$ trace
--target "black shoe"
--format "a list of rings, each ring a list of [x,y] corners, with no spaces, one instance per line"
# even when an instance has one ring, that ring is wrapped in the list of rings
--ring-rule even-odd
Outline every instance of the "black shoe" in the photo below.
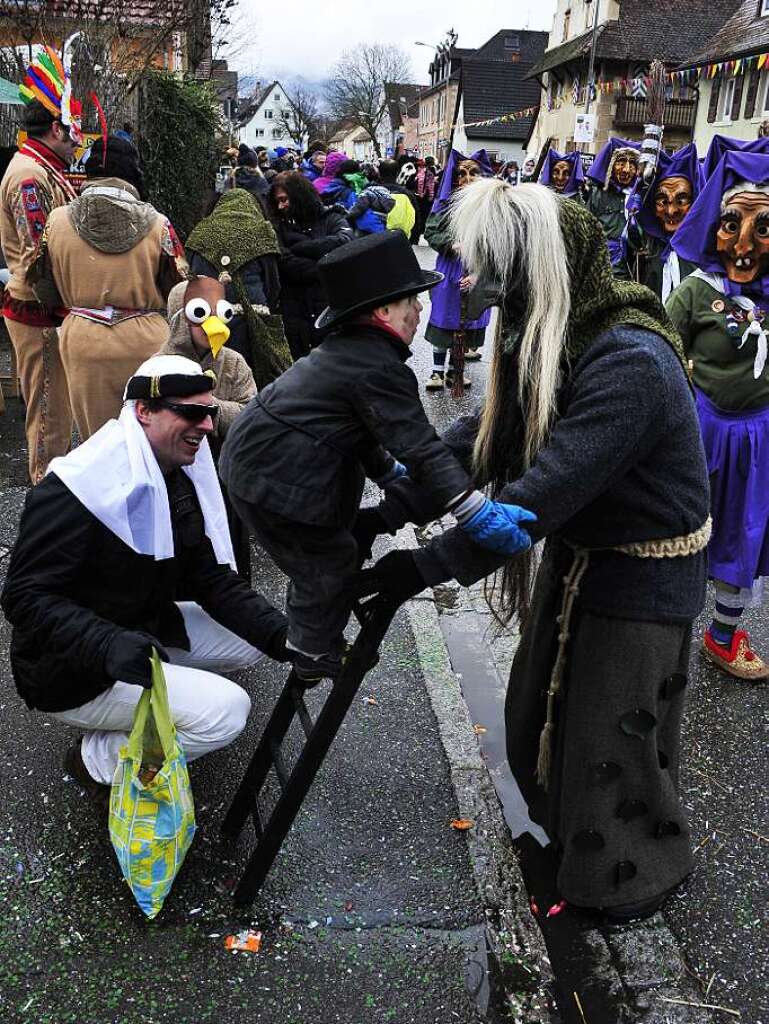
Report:
[[[82,735],[66,751],[64,759],[64,768],[86,792],[89,798],[98,805],[106,807],[109,803],[110,785],[100,783],[93,779],[82,760],[81,746]]]
[[[315,686],[324,679],[336,679],[343,668],[343,657],[337,653],[332,652],[317,658],[312,657],[300,652],[291,652],[293,656],[293,665],[294,673],[303,685],[307,687]]]

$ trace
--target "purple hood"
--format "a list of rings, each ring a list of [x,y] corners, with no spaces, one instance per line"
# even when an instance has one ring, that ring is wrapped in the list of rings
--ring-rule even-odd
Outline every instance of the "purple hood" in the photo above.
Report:
[[[587,172],[587,176],[595,182],[603,189],[606,184],[606,178],[613,155],[616,150],[622,148],[631,148],[640,152],[641,142],[612,137],[601,149]]]
[[[724,269],[716,249],[716,233],[720,219],[722,199],[725,192],[741,181],[746,181],[758,184],[769,183],[769,154],[760,154],[740,151],[729,151],[724,155],[698,196],[683,224],[673,236],[671,244],[679,256],[694,263],[703,271],[724,274]],[[767,294],[769,290],[769,274],[759,281],[753,282],[749,290]],[[739,292],[741,287],[733,284],[730,291]]]
[[[323,192],[330,183],[336,176],[339,169],[343,163],[350,159],[346,154],[338,152],[331,152],[327,156],[322,175],[314,179],[312,183],[319,194]]]
[[[585,177],[579,152],[573,152],[566,154],[561,154],[553,149],[549,149],[539,177],[539,182],[544,185],[551,186],[552,167],[559,161],[565,161],[571,165],[570,175],[565,188],[560,194],[566,198],[579,192]]]
[[[440,188],[436,195],[431,209],[431,213],[441,212],[447,205],[454,189],[453,185],[457,167],[460,162],[467,159],[473,160],[479,164],[483,176],[493,177],[493,170],[485,149],[477,150],[468,157],[458,151],[452,149],[441,177]]]

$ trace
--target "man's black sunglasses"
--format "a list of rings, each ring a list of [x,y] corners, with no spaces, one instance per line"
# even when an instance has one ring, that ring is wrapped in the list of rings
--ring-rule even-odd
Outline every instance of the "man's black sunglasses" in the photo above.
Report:
[[[190,403],[179,403],[162,399],[159,404],[164,408],[169,409],[189,422],[195,424],[201,424],[208,416],[215,423],[220,408],[214,404],[210,405]]]

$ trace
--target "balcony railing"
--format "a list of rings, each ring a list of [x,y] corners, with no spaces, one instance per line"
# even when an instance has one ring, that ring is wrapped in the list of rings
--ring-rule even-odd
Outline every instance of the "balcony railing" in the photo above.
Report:
[[[694,130],[696,100],[671,99],[665,103],[664,123],[665,127],[688,130]],[[617,109],[614,119],[615,126],[642,126],[646,120],[646,99],[622,96],[617,99]]]

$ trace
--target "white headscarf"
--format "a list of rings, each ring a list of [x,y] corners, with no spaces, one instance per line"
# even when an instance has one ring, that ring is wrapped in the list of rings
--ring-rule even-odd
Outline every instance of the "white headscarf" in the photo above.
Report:
[[[85,442],[67,455],[53,460],[49,468],[95,518],[138,554],[149,555],[158,561],[175,557],[169,502],[165,480],[145,433],[136,417],[134,400],[125,403],[118,419],[109,421]],[[182,467],[194,486],[203,516],[205,532],[212,544],[217,562],[236,568],[223,497],[207,439],[202,440],[193,465]],[[137,376],[159,377],[169,374],[201,375],[200,365],[180,356],[158,356],[146,361],[136,372]]]

